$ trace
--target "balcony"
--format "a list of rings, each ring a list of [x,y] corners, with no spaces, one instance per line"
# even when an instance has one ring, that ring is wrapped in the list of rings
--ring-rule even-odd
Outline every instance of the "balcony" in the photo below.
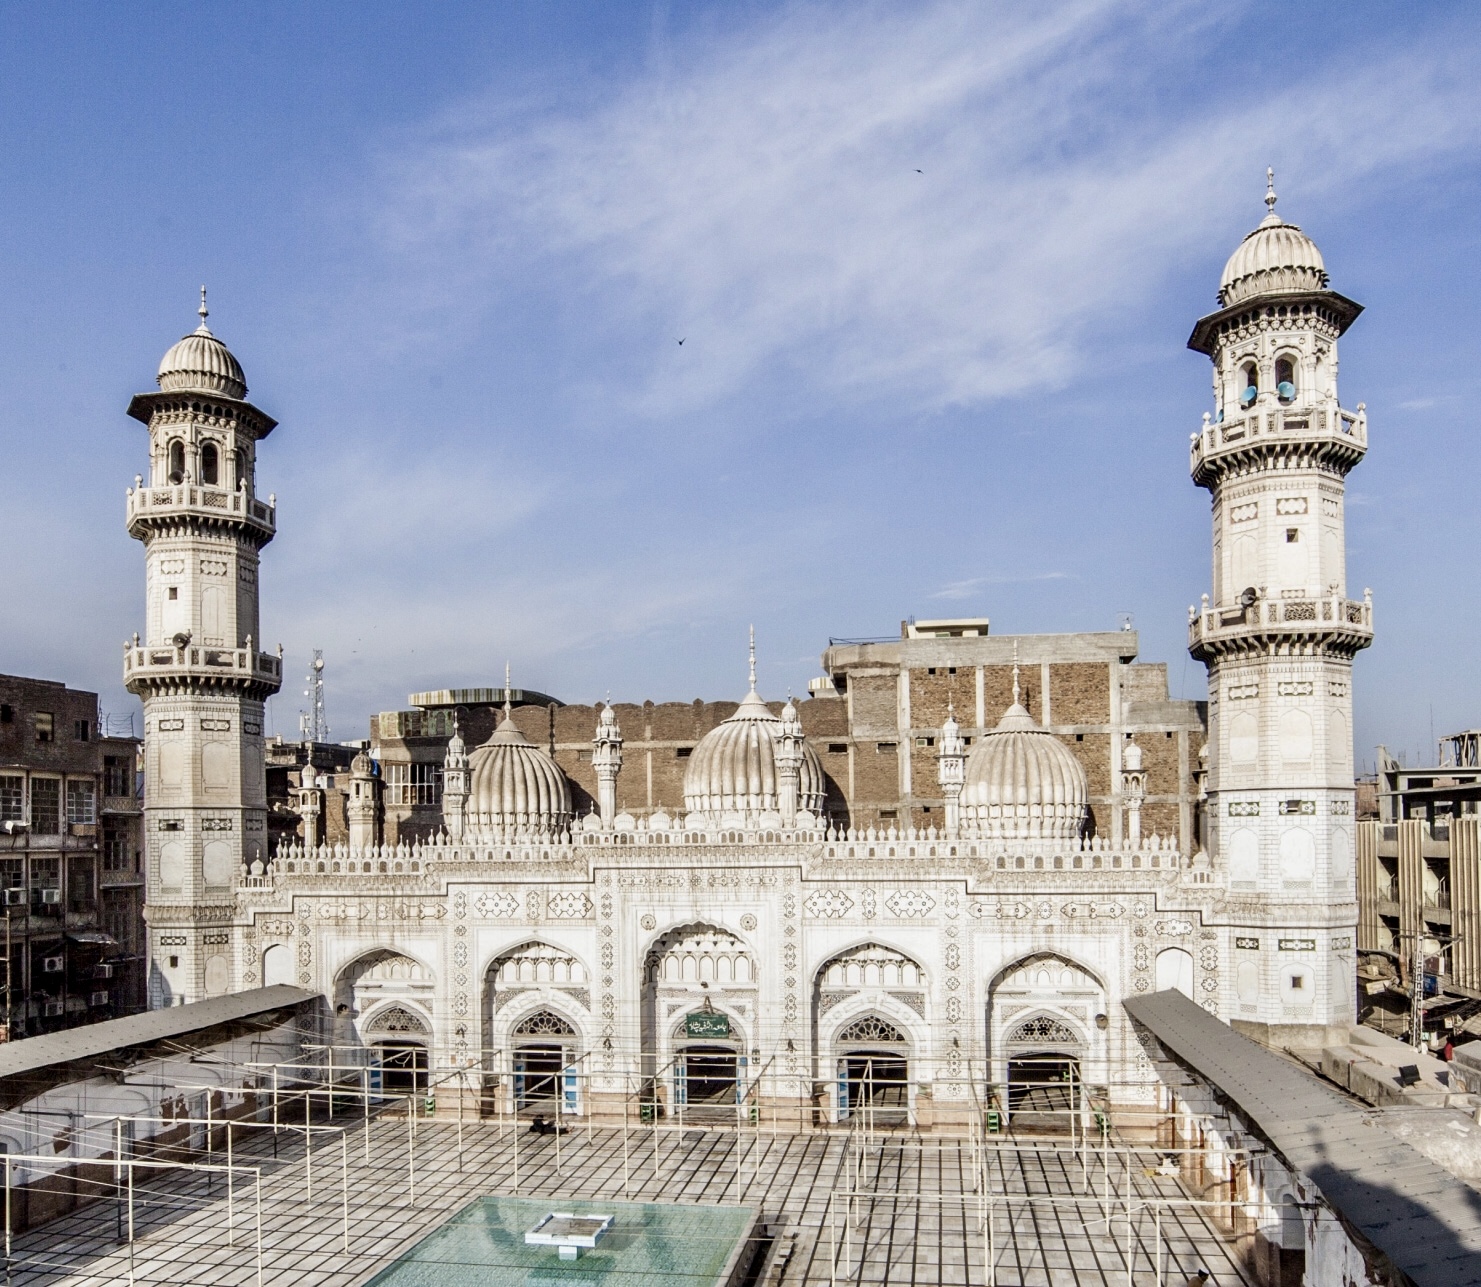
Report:
[[[1357,651],[1370,645],[1373,633],[1371,596],[1357,602],[1335,596],[1324,598],[1275,599],[1260,600],[1247,607],[1238,604],[1189,610],[1189,652],[1201,659],[1237,650],[1256,641],[1322,642],[1341,651]]]
[[[1190,436],[1190,471],[1196,484],[1208,487],[1226,466],[1278,448],[1302,448],[1334,458],[1345,472],[1360,460],[1367,450],[1365,409],[1349,413],[1334,402],[1318,407],[1283,407],[1270,394],[1263,394],[1251,408],[1219,423],[1206,416],[1201,430]]]
[[[275,536],[275,504],[272,498],[264,502],[242,491],[234,492],[191,484],[183,484],[173,487],[157,488],[141,487],[128,489],[127,498],[127,525],[131,536],[140,537],[144,529],[153,525],[192,519],[207,523],[227,523],[255,528],[263,545]]]
[[[281,684],[281,658],[245,648],[215,648],[191,645],[184,648],[130,646],[125,652],[124,674],[126,687],[131,691],[194,682],[207,686],[250,688],[265,694],[277,691]]]

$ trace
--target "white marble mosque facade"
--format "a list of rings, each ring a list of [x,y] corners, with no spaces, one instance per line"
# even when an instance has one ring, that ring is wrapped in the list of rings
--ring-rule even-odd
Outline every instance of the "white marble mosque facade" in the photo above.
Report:
[[[968,1114],[1023,1056],[1063,1057],[1093,1087],[1146,1081],[1149,1071],[1119,1000],[1144,991],[1178,986],[1216,1015],[1256,1032],[1322,1028],[1351,1020],[1355,901],[1351,856],[1351,659],[1372,638],[1369,601],[1348,599],[1343,574],[1342,479],[1363,454],[1367,422],[1337,405],[1335,343],[1358,308],[1329,290],[1316,246],[1273,212],[1229,260],[1216,311],[1189,341],[1214,360],[1216,410],[1192,444],[1193,479],[1213,493],[1213,593],[1191,615],[1191,650],[1210,670],[1208,849],[1191,853],[1137,828],[1140,751],[1129,745],[1120,762],[1129,815],[1115,837],[1088,836],[1085,769],[1019,702],[968,750],[950,718],[938,739],[938,776],[947,805],[940,830],[851,829],[822,814],[822,770],[790,704],[775,715],[752,688],[735,713],[698,742],[686,771],[682,812],[620,813],[623,732],[609,709],[592,732],[598,811],[576,819],[563,770],[507,718],[481,747],[452,738],[445,763],[442,834],[426,845],[378,844],[375,765],[363,754],[352,771],[349,845],[252,849],[261,792],[260,705],[279,675],[254,648],[255,576],[216,662],[196,659],[206,622],[160,612],[164,544],[192,570],[232,549],[231,577],[241,588],[272,528],[252,499],[250,463],[271,422],[248,404],[236,359],[190,336],[161,365],[161,393],[135,399],[151,430],[151,479],[130,493],[130,513],[171,515],[171,523],[131,527],[149,546],[150,638],[130,649],[130,681],[146,700],[150,921],[158,1004],[284,981],[322,992],[334,1007],[340,1041],[422,1047],[431,1064],[509,1073],[524,1046],[557,1044],[578,1075],[567,1108],[618,1104],[641,1074],[667,1078],[687,1047],[727,1048],[746,1076],[766,1075],[767,1095],[839,1117],[842,1064],[862,1050],[906,1060],[911,1111],[920,1125]],[[191,451],[218,425],[256,425],[227,444],[245,453],[241,516],[197,497]],[[206,819],[232,818],[230,881],[203,854]],[[200,769],[208,737],[233,749],[226,788]],[[724,1017],[721,1037],[690,1036],[696,1015]],[[169,474],[176,424],[188,447],[180,481]],[[165,749],[180,742],[185,771],[168,775]]]

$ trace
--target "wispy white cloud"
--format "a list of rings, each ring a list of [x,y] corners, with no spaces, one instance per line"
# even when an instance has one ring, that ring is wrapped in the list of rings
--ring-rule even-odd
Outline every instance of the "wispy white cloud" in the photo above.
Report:
[[[621,394],[632,411],[659,415],[709,405],[765,374],[824,398],[891,398],[914,411],[1054,388],[1073,373],[1087,332],[1135,305],[1192,257],[1231,237],[1230,211],[1255,221],[1264,163],[1278,164],[1292,216],[1318,222],[1322,205],[1380,166],[1422,166],[1477,139],[1476,88],[1457,66],[1392,49],[1363,71],[1361,94],[1347,75],[1312,73],[1289,84],[1177,86],[1194,110],[1168,111],[1158,92],[1211,41],[1201,9],[1083,0],[1033,5],[797,6],[747,32],[691,37],[653,68],[573,108],[468,104],[391,162],[378,230],[386,250],[454,321],[479,308],[504,274],[537,272],[571,299],[607,361],[595,378],[604,397]]]
[[[1038,574],[983,576],[951,582],[929,595],[932,600],[961,600],[973,597],[982,589],[993,586],[1021,585],[1072,579],[1070,572],[1052,571]]]

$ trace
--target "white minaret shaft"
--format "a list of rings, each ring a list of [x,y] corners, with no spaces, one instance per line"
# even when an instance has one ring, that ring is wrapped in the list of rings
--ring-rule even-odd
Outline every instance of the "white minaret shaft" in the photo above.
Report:
[[[1261,1032],[1340,1025],[1354,1019],[1353,956],[1356,910],[1352,846],[1353,777],[1351,695],[1352,658],[1372,639],[1371,601],[1349,595],[1345,563],[1345,477],[1366,452],[1366,416],[1341,409],[1337,395],[1337,342],[1362,307],[1331,290],[1319,250],[1299,229],[1278,217],[1272,175],[1266,197],[1269,213],[1230,258],[1221,282],[1219,311],[1199,321],[1188,344],[1212,360],[1215,409],[1191,443],[1191,476],[1212,494],[1212,595],[1190,614],[1190,652],[1209,667],[1208,836],[1209,853],[1227,878],[1233,911],[1232,964],[1219,1007],[1227,1018]]]
[[[147,901],[151,1006],[167,1006],[233,990],[241,984],[227,925],[241,867],[267,858],[263,730],[264,701],[281,685],[281,657],[261,652],[258,618],[259,552],[275,535],[275,502],[255,497],[255,446],[277,423],[247,401],[242,367],[207,327],[203,287],[199,328],[168,350],[158,371],[159,392],[135,395],[127,411],[150,430],[150,461],[147,481],[141,476],[127,496],[128,531],[146,547],[146,630],[125,653],[125,685],[143,701],[145,730]]]

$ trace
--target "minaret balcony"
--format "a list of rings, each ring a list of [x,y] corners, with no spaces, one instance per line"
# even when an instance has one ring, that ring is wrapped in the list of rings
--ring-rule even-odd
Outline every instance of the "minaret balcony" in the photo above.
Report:
[[[193,644],[180,648],[167,644],[163,646],[130,646],[125,653],[124,677],[126,687],[133,692],[152,691],[181,686],[239,688],[264,696],[277,691],[281,685],[281,660],[278,656],[244,648],[220,648]]]
[[[169,525],[188,520],[209,524],[216,523],[243,525],[255,530],[259,541],[264,544],[275,536],[275,504],[255,498],[243,490],[231,491],[188,483],[164,488],[139,487],[130,489],[127,498],[127,524],[130,535],[140,539],[148,527]]]
[[[1196,484],[1209,487],[1220,475],[1274,453],[1302,452],[1329,458],[1345,473],[1359,462],[1367,450],[1366,411],[1349,412],[1333,402],[1320,406],[1284,406],[1265,394],[1251,409],[1220,422],[1207,418],[1201,430],[1190,437],[1190,470]]]
[[[1371,598],[1358,601],[1332,596],[1324,598],[1287,598],[1263,600],[1246,606],[1238,603],[1192,612],[1189,624],[1189,651],[1196,659],[1206,661],[1222,655],[1252,651],[1326,651],[1350,656],[1371,644],[1373,634]]]

